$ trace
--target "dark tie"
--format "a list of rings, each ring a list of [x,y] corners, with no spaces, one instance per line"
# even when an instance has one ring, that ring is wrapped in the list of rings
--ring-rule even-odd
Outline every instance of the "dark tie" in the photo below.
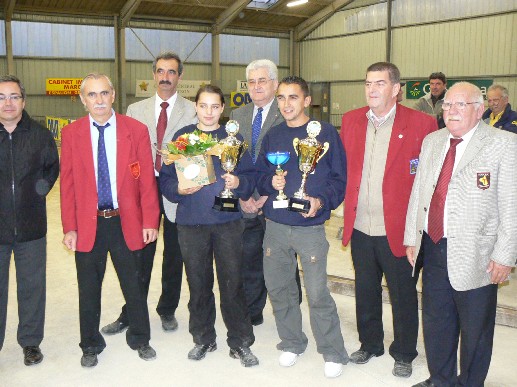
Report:
[[[109,122],[102,126],[94,122],[93,125],[99,130],[98,149],[97,180],[98,202],[98,209],[101,210],[113,209],[113,203],[109,170],[105,145],[104,134],[105,129],[110,126]]]
[[[256,115],[253,121],[252,126],[252,156],[253,164],[254,162],[255,164],[257,155],[256,154],[256,148],[260,134],[262,123],[262,114],[263,108],[259,107]]]
[[[162,109],[159,116],[156,129],[157,133],[157,148],[161,150],[162,148],[162,144],[165,132],[167,125],[167,114],[166,110],[169,105],[167,102],[162,102],[160,105]],[[155,162],[155,169],[159,172],[161,168],[162,162],[161,156],[157,151]]]
[[[453,171],[456,153],[456,146],[463,140],[461,139],[450,138],[450,146],[443,163],[436,187],[432,197],[429,211],[428,224],[428,234],[436,244],[444,236],[444,208],[449,184]]]

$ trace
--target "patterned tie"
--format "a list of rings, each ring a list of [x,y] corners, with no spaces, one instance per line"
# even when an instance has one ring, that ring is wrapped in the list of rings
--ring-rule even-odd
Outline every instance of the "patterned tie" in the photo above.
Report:
[[[255,164],[257,155],[256,154],[256,147],[260,134],[262,123],[262,114],[263,108],[259,107],[256,115],[253,121],[252,126],[252,156],[253,164],[254,162]]]
[[[167,125],[167,114],[166,110],[169,105],[167,102],[162,102],[160,105],[162,109],[159,116],[156,129],[157,133],[157,148],[161,150],[162,148],[162,144],[165,132]],[[162,162],[161,155],[157,152],[155,162],[155,169],[159,172],[161,168]]]
[[[436,187],[432,197],[429,211],[428,224],[428,234],[435,244],[444,236],[444,208],[449,184],[453,171],[456,153],[456,146],[463,140],[451,138],[450,141],[450,146],[443,163]]]
[[[98,158],[97,171],[98,179],[97,183],[98,199],[98,210],[106,210],[113,209],[113,203],[109,170],[104,137],[104,132],[106,128],[110,126],[109,122],[102,126],[94,122],[93,125],[99,130],[98,149]]]

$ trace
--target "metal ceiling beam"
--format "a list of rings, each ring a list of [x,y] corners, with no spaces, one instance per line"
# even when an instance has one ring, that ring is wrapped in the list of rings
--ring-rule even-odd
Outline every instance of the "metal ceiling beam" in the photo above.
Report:
[[[127,1],[122,8],[120,12],[120,28],[124,28],[128,25],[131,18],[139,6],[142,0],[127,0]]]
[[[294,29],[295,33],[294,41],[300,41],[303,39],[329,18],[336,12],[354,2],[356,0],[335,0],[335,1],[305,21],[301,23]]]
[[[6,22],[10,22],[12,19],[12,18],[14,11],[16,0],[7,0],[4,7],[4,14],[5,20]]]
[[[212,27],[212,34],[216,35],[221,33],[224,28],[233,20],[237,17],[242,10],[246,8],[246,7],[252,0],[238,0],[231,6],[221,13],[217,19]]]

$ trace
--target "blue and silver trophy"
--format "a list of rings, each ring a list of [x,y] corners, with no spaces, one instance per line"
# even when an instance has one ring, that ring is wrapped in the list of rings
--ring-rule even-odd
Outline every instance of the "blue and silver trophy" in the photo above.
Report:
[[[282,170],[281,166],[286,163],[290,158],[290,152],[286,151],[284,152],[270,152],[266,154],[266,156],[269,162],[277,166],[276,171],[276,175],[282,175],[284,171]],[[279,190],[279,193],[274,202],[273,200],[273,208],[287,208],[289,203],[287,196],[284,194],[283,190]]]

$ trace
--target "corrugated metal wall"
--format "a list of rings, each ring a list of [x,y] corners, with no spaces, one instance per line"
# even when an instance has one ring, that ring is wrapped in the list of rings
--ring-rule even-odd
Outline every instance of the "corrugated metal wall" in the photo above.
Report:
[[[442,71],[450,78],[493,78],[495,83],[501,83],[510,89],[510,101],[517,108],[517,9],[517,0],[507,0],[487,3],[481,0],[439,0],[433,1],[411,0],[398,0],[393,2],[392,25],[391,61],[399,66],[403,79],[425,79],[431,72]],[[363,81],[366,68],[374,62],[386,59],[386,4],[382,3],[337,13],[311,33],[300,45],[302,75],[306,80],[331,82],[332,123],[339,126],[342,113],[365,104]],[[404,101],[411,107],[415,101]]]

